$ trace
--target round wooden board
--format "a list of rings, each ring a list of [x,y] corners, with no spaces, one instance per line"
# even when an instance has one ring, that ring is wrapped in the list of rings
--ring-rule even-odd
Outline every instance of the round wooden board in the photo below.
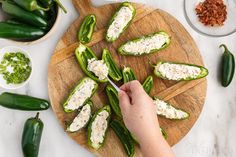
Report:
[[[85,16],[92,13],[97,16],[97,23],[92,41],[88,44],[99,58],[103,48],[108,48],[111,52],[114,59],[120,66],[124,65],[132,67],[136,74],[140,82],[143,82],[147,76],[153,73],[153,70],[148,63],[148,58],[155,63],[159,59],[169,61],[174,61],[204,65],[199,51],[195,43],[189,34],[181,24],[173,17],[167,13],[161,10],[148,7],[142,4],[134,4],[137,13],[131,25],[117,41],[111,44],[106,42],[104,38],[105,29],[109,20],[116,10],[119,4],[111,4],[96,8],[91,5],[89,0],[73,0],[73,3],[80,15],[76,21],[72,24],[58,43],[50,63],[48,71],[48,85],[50,100],[54,111],[64,130],[66,127],[66,122],[71,121],[76,115],[76,113],[66,114],[63,110],[61,105],[69,93],[81,78],[85,76],[75,58],[74,51],[78,45],[76,35],[82,20]],[[160,126],[165,129],[168,134],[167,142],[171,145],[176,144],[179,140],[185,136],[192,127],[199,116],[203,106],[206,94],[206,90],[207,84],[206,79],[202,79],[188,82],[177,82],[167,81],[154,77],[154,88],[151,94],[157,96],[179,108],[186,110],[191,115],[188,120],[178,121],[169,120],[159,117]],[[137,37],[155,32],[161,30],[165,30],[172,38],[171,45],[166,49],[156,53],[139,57],[128,57],[120,56],[116,51],[119,46],[126,41]],[[69,136],[75,140],[79,144],[99,156],[108,157],[119,157],[126,156],[125,152],[120,142],[113,131],[109,129],[105,144],[101,149],[95,151],[87,146],[86,129],[76,133],[69,133]],[[94,111],[104,105],[109,103],[104,91],[106,84],[100,84],[99,88],[92,99],[95,105]],[[135,156],[143,156],[137,146]]]

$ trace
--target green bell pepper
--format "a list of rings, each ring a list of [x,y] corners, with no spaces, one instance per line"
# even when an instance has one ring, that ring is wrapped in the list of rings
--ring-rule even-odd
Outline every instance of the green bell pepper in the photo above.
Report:
[[[137,79],[133,71],[130,67],[124,67],[123,72],[122,70],[123,79],[124,83],[131,82],[129,81],[137,80]]]
[[[28,119],[25,123],[23,132],[22,139],[21,143],[24,157],[38,157],[38,154],[40,145],[41,137],[43,130],[44,125],[42,121],[39,118],[39,114],[38,112],[35,118],[32,118],[34,117]]]
[[[80,42],[84,44],[89,43],[91,41],[94,30],[94,28],[96,24],[96,16],[93,14],[86,16],[83,21],[80,27],[77,37],[79,41]]]
[[[120,140],[120,141],[122,144],[126,152],[128,157],[133,157],[135,152],[135,145],[131,135],[127,128],[119,121],[117,120],[113,120],[110,124],[111,127],[117,136]]]
[[[109,105],[107,105],[103,107],[98,110],[93,116],[90,122],[89,121],[88,130],[88,145],[93,148],[97,150],[102,147],[105,141],[106,135],[109,125],[111,114],[111,110]],[[107,112],[109,116],[106,119],[107,126],[106,127],[104,130],[104,134],[102,142],[98,143],[93,143],[92,139],[91,141],[92,135],[92,131],[93,133],[92,126],[95,121],[95,119],[103,112]],[[102,123],[100,123],[98,124],[97,125],[101,124],[100,125],[104,124]],[[103,126],[98,126],[101,127],[105,127]]]
[[[153,53],[157,51],[163,50],[169,46],[171,41],[171,37],[165,32],[164,31],[160,31],[149,35],[142,36],[138,38],[132,40],[125,43],[119,47],[118,52],[122,55],[129,55],[138,56]],[[162,45],[158,44],[155,44],[151,46],[155,46],[157,45],[159,47],[150,47],[150,41],[148,41],[152,39],[157,36],[160,36],[165,39]],[[146,48],[148,47],[144,45],[147,45],[151,48]],[[159,42],[163,40],[158,40]],[[151,41],[152,44],[154,42],[152,41]]]
[[[88,63],[88,59],[90,59],[95,58],[97,61],[97,57],[91,49],[85,45],[84,45],[80,43],[79,47],[75,50],[76,57],[78,62],[79,62],[80,66],[85,73],[91,78],[98,82],[107,82],[107,79],[101,80],[92,72],[87,69]]]
[[[169,80],[180,81],[187,81],[194,80],[206,77],[208,75],[208,71],[205,67],[192,64],[180,63],[173,62],[169,62],[159,61],[154,67],[154,74],[158,77],[162,78],[163,79]],[[159,67],[161,64],[165,64],[166,63],[174,65],[182,65],[186,66],[199,68],[201,71],[199,75],[195,77],[191,77],[183,78],[177,80],[166,78],[168,77],[161,75],[163,74],[159,71]]]
[[[152,76],[148,76],[144,82],[143,85],[142,85],[147,94],[150,94],[151,90],[153,87],[154,82],[153,81],[153,77]]]
[[[113,16],[110,21],[109,24],[106,35],[106,38],[107,42],[113,42],[118,39],[121,34],[127,29],[134,17],[136,13],[136,12],[135,8],[130,4],[132,3],[127,2],[123,2],[120,6],[119,8]],[[128,7],[132,12],[132,18],[127,20],[130,20],[125,22],[127,23],[122,27],[118,29],[120,29],[120,30],[119,34],[115,36],[110,36],[108,33],[109,29],[112,29],[113,24],[116,23],[116,18],[119,12],[123,7]]]
[[[120,81],[122,78],[122,74],[119,68],[113,59],[108,49],[103,49],[102,58],[106,64],[109,69],[109,75],[112,79],[116,81]]]
[[[64,103],[63,106],[64,111],[67,113],[73,112],[74,111],[82,107],[90,98],[94,94],[98,87],[98,85],[95,81],[88,77],[85,77],[81,80],[80,80],[76,87],[71,91],[68,97]],[[94,87],[91,89],[88,90],[92,90],[91,95],[88,96],[86,100],[84,100],[84,102],[79,105],[81,106],[76,107],[72,109],[73,108],[68,108],[68,102],[73,98],[74,94],[80,90],[82,89],[80,88],[83,84],[83,86],[87,84],[86,83],[90,82],[91,80],[94,84]]]
[[[109,101],[110,104],[112,109],[116,115],[120,118],[122,118],[121,110],[120,109],[119,104],[118,93],[111,85],[107,85],[106,89],[106,93],[108,97]]]
[[[233,80],[235,69],[235,61],[234,56],[228,49],[226,45],[223,44],[219,46],[222,47],[225,49],[225,50],[222,57],[222,62],[221,79],[221,83],[223,87],[227,87],[231,82]]]
[[[7,108],[21,110],[30,111],[47,110],[50,106],[49,102],[43,99],[41,99],[25,95],[21,95],[12,93],[5,92],[0,95],[0,105]]]

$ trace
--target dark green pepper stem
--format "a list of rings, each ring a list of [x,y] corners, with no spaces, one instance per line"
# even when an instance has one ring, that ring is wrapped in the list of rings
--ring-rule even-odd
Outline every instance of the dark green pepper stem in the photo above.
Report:
[[[78,36],[79,43],[80,42],[84,44],[89,43],[91,41],[94,30],[94,28],[96,24],[96,16],[93,14],[86,16],[83,21],[81,25],[77,36]]]
[[[130,67],[124,67],[123,72],[122,70],[123,79],[124,83],[131,82],[129,81],[137,80],[137,79],[133,71]]]
[[[49,6],[48,8],[44,8],[38,5],[37,1],[35,0],[13,0],[14,2],[23,8],[28,11],[32,11],[31,12],[36,10],[40,10],[47,11],[49,10]]]
[[[222,58],[222,67],[221,82],[222,86],[226,87],[230,84],[233,79],[235,70],[235,61],[234,56],[228,49],[226,45],[223,44],[219,46],[224,48],[224,52]]]
[[[25,123],[23,132],[22,137],[22,141],[21,141],[24,157],[38,157],[38,155],[40,144],[42,133],[44,125],[42,121],[39,118],[39,113],[37,113],[37,115],[33,118],[29,118]]]
[[[135,146],[131,135],[127,128],[119,121],[117,120],[113,120],[110,124],[111,127],[116,134],[120,140],[120,141],[122,144],[126,152],[128,157],[133,157],[135,152]]]
[[[122,78],[122,74],[119,68],[113,59],[108,49],[103,49],[102,59],[103,59],[109,69],[109,75],[112,79],[116,81],[120,81]]]
[[[142,85],[147,94],[150,94],[151,90],[153,87],[154,82],[153,81],[153,77],[152,76],[148,76],[144,82],[143,85]]]
[[[10,15],[15,18],[19,19],[21,21],[37,27],[46,27],[48,25],[47,21],[31,12],[25,10],[15,4],[14,2],[5,0],[6,1],[1,1],[2,5],[2,8],[4,12]]]
[[[33,111],[43,110],[47,110],[50,106],[49,102],[45,100],[33,97],[31,97],[26,95],[22,95],[11,93],[5,92],[0,95],[0,105],[7,108],[20,110]]]

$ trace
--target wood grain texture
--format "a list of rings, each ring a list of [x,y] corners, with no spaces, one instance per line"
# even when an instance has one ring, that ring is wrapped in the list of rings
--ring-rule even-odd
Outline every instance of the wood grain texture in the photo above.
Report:
[[[52,56],[48,71],[48,86],[50,99],[53,109],[64,130],[67,122],[72,120],[76,115],[76,113],[68,114],[64,113],[61,105],[71,90],[81,78],[85,76],[78,63],[74,55],[74,51],[78,45],[76,37],[77,32],[84,17],[88,14],[94,13],[97,17],[97,23],[92,41],[88,44],[99,58],[103,48],[109,48],[116,63],[122,67],[123,65],[132,67],[139,81],[143,82],[147,76],[153,73],[153,70],[150,66],[147,60],[149,59],[154,63],[159,59],[167,61],[176,61],[195,64],[199,65],[203,65],[203,61],[196,45],[192,38],[182,25],[173,17],[167,13],[161,10],[151,8],[141,4],[133,4],[138,11],[132,23],[125,33],[115,42],[111,44],[104,41],[104,35],[107,24],[110,18],[114,13],[119,4],[111,4],[96,8],[91,5],[89,0],[73,0],[73,4],[80,14],[78,18],[68,29],[58,43]],[[171,103],[175,106],[183,109],[190,113],[190,119],[182,121],[172,121],[159,117],[160,124],[167,132],[169,136],[167,140],[170,145],[174,145],[187,134],[194,124],[199,116],[203,106],[206,94],[206,90],[207,84],[206,79],[202,79],[189,82],[178,82],[162,80],[154,76],[154,88],[150,94],[159,97]],[[172,39],[171,45],[166,49],[156,53],[140,57],[128,56],[124,57],[119,55],[116,50],[123,43],[130,39],[155,32],[161,30],[163,30],[170,34]],[[104,147],[97,151],[87,147],[87,138],[85,130],[75,133],[69,133],[69,136],[75,140],[79,144],[99,156],[108,157],[121,157],[126,156],[125,151],[113,131],[109,129]],[[108,104],[108,100],[105,94],[105,90],[106,84],[100,84],[99,88],[92,99],[95,105],[94,110],[103,106],[103,104]],[[143,156],[137,146],[135,155],[136,157]]]

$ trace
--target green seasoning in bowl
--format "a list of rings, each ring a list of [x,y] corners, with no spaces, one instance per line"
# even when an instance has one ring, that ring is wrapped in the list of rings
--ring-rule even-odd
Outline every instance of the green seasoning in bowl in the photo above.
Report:
[[[6,81],[7,84],[20,84],[24,82],[28,79],[30,75],[32,70],[31,66],[30,59],[24,54],[20,52],[8,52],[10,53],[5,53],[1,61],[0,66],[0,73]]]

